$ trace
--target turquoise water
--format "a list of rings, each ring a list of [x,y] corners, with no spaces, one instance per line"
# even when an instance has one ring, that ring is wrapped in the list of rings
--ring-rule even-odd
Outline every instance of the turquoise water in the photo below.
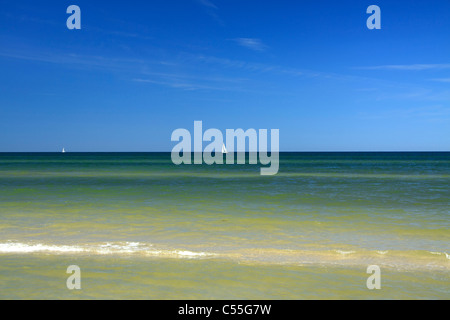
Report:
[[[202,298],[253,299],[424,298],[449,299],[449,275],[450,153],[280,153],[280,170],[277,176],[260,176],[259,165],[174,166],[168,153],[0,154],[0,298],[15,299],[42,298],[108,298],[195,299]],[[80,292],[67,291],[65,267],[77,263],[83,271],[83,288]],[[366,289],[366,267],[373,264],[380,265],[383,276],[383,289],[376,292]]]

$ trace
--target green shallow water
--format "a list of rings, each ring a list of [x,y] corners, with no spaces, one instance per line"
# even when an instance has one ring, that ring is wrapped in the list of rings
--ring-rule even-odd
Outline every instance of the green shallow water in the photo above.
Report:
[[[66,154],[0,154],[0,298],[160,298],[165,299],[230,298],[257,299],[414,298],[449,299],[449,277],[450,153],[288,153],[280,155],[280,173],[272,177],[259,176],[259,165],[217,166],[174,166],[168,153],[116,154]],[[85,287],[76,294],[65,289],[65,267],[76,263],[82,268]],[[366,289],[366,267],[372,264],[380,265],[383,272],[383,289],[375,293]]]
[[[449,276],[444,272],[402,272],[391,269],[382,270],[381,290],[368,290],[366,286],[367,275],[366,268],[313,266],[279,266],[260,264],[245,264],[213,259],[209,260],[177,260],[162,258],[137,258],[131,259],[121,256],[57,256],[48,254],[27,256],[19,255],[0,255],[2,289],[0,293],[0,299],[164,299],[288,299],[450,299],[448,290]],[[66,287],[67,267],[75,263],[81,267],[81,290],[70,291]]]

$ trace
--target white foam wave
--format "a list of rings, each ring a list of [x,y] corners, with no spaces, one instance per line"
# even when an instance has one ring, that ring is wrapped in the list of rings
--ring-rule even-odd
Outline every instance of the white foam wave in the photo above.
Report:
[[[5,253],[23,253],[46,252],[56,252],[67,253],[84,252],[85,249],[75,246],[62,246],[50,245],[38,244],[32,245],[20,243],[0,243],[0,252]]]
[[[13,242],[9,242],[7,243],[0,243],[0,253],[12,253],[16,254],[37,253],[71,254],[79,253],[103,255],[124,254],[139,254],[147,256],[160,256],[169,257],[194,258],[214,256],[216,254],[205,252],[197,252],[182,250],[155,250],[151,244],[144,244],[137,242],[113,243],[108,243],[97,245],[74,246],[62,245],[30,244]]]
[[[355,253],[355,251],[349,251],[335,250],[336,252],[343,255],[347,255]]]
[[[450,260],[450,255],[448,253],[444,252],[430,252],[432,251],[428,252],[434,255],[445,255],[446,257],[446,258]]]

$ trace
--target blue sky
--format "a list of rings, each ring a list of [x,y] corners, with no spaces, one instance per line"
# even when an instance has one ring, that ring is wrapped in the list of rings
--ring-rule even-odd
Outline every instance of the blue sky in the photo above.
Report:
[[[0,6],[0,151],[59,151],[64,147],[69,151],[170,151],[175,144],[170,139],[172,131],[178,128],[193,129],[194,120],[202,120],[204,128],[280,129],[280,149],[287,151],[450,151],[450,1],[320,1],[187,0],[117,1],[1,1]],[[380,6],[382,13],[382,30],[368,30],[366,8],[373,4]],[[66,8],[73,3],[81,8],[82,30],[68,30]]]

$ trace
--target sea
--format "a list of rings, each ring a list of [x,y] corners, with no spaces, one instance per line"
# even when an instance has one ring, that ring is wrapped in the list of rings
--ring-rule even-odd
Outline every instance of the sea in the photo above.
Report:
[[[273,176],[261,176],[260,165],[173,165],[170,153],[0,153],[0,299],[150,299],[154,300],[239,299],[309,300],[320,299],[450,299],[450,152],[422,153],[280,153],[279,172]],[[70,265],[79,267],[80,289],[70,290],[67,285]],[[369,288],[370,266],[378,266],[380,289]]]

